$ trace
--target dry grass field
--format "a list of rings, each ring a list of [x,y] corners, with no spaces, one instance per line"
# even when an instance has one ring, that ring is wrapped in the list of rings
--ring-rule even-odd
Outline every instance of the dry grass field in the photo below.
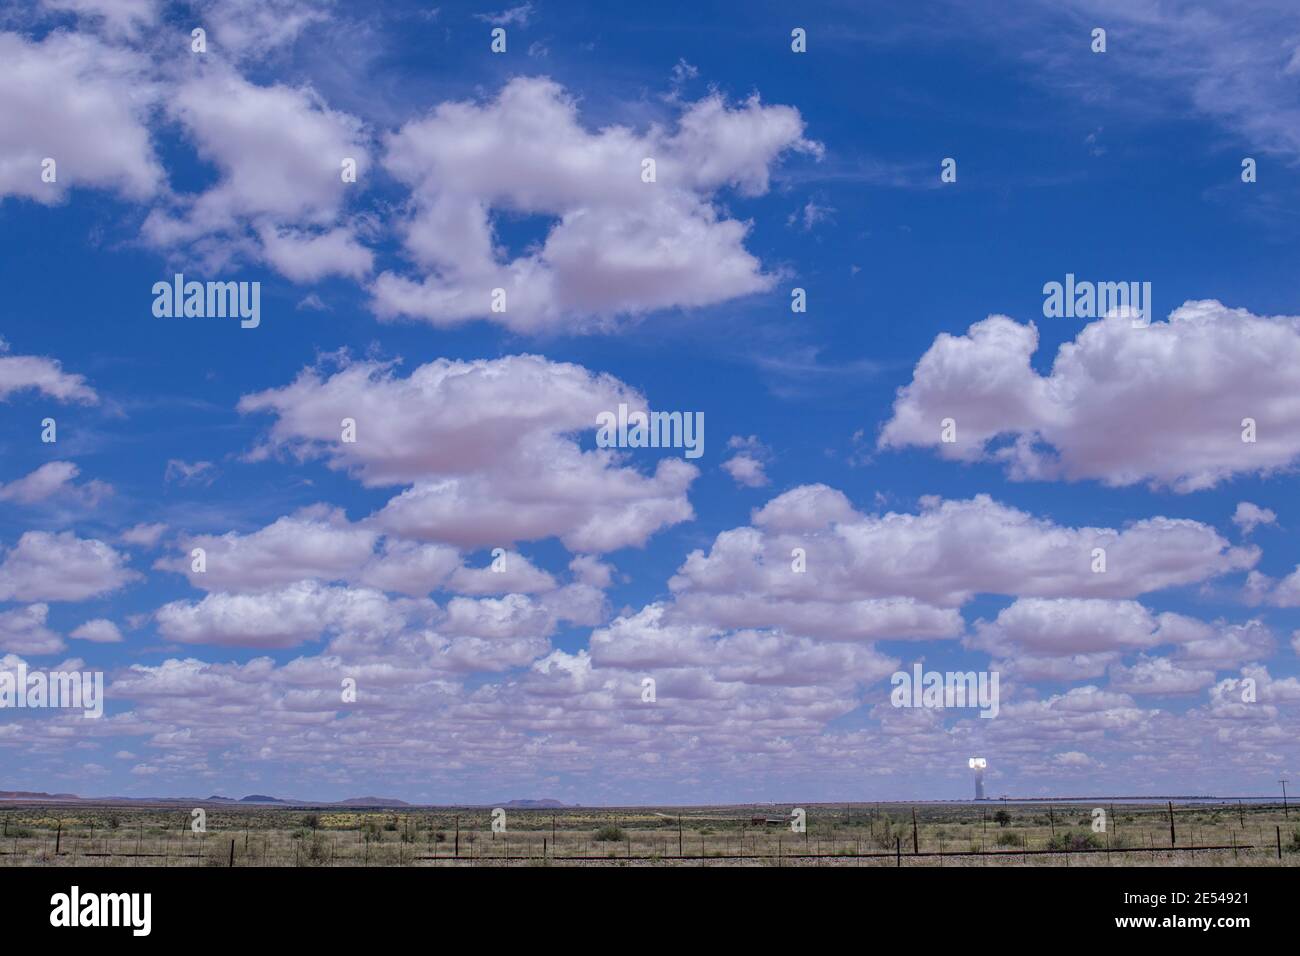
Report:
[[[1280,805],[1190,804],[1173,807],[1174,844],[1167,806],[1106,804],[1106,832],[1093,831],[1092,807],[1079,804],[989,804],[929,804],[815,805],[806,807],[806,832],[791,832],[789,807],[752,807],[506,809],[505,832],[493,832],[491,808],[421,808],[348,810],[252,806],[206,806],[206,833],[193,833],[188,806],[6,805],[0,808],[0,866],[276,866],[1144,866],[1153,865],[1300,866],[1300,811],[1290,816]]]

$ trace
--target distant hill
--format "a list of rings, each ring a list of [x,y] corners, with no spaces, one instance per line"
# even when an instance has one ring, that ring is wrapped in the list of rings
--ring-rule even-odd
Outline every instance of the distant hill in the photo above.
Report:
[[[38,804],[45,803],[75,803],[101,805],[142,805],[193,806],[203,804],[225,804],[270,805],[288,808],[311,807],[343,807],[363,809],[404,808],[419,806],[396,798],[369,796],[354,797],[339,801],[304,801],[300,799],[286,799],[264,794],[251,794],[238,799],[217,794],[205,798],[185,797],[135,797],[119,796],[85,797],[70,793],[52,793],[33,791],[0,791],[0,800]],[[569,806],[555,799],[516,799],[502,805],[514,809],[557,809]]]
[[[412,805],[404,801],[394,798],[383,798],[371,796],[365,796],[340,800],[337,805],[360,807],[407,807]]]
[[[55,793],[19,791],[0,791],[0,799],[23,800],[79,800],[78,795],[67,793]]]

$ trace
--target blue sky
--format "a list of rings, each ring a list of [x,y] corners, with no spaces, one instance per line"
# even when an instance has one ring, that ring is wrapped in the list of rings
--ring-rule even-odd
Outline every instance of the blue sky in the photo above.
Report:
[[[0,711],[1,789],[135,795],[275,794],[328,800],[375,792],[425,803],[549,796],[586,804],[966,797],[969,754],[987,755],[991,794],[1269,793],[1295,767],[1299,579],[1288,489],[1300,451],[1294,273],[1300,20],[1282,4],[935,4],[920,8],[706,4],[604,12],[552,1],[508,6],[214,2],[195,5],[72,1],[16,6],[0,19],[9,118],[0,127],[0,450],[0,658],[11,668],[103,670],[109,690],[103,719],[55,710]],[[1000,715],[891,708],[889,674],[921,661],[927,669],[999,672]],[[704,413],[705,453],[596,447],[595,415],[618,404]],[[189,279],[261,283],[261,322],[153,316],[153,284],[179,271]],[[1045,318],[1043,285],[1065,278],[1152,283],[1152,327],[1135,329],[1126,317]],[[359,422],[355,446],[336,435],[343,415]],[[506,313],[489,312],[487,290],[506,288]],[[938,422],[951,414],[960,440],[942,445]],[[1109,547],[1104,575],[1088,568],[1096,543]],[[487,572],[495,546],[508,550],[506,574]],[[337,175],[342,157],[359,160],[355,184]],[[189,572],[192,548],[205,548],[209,570]],[[794,545],[808,554],[801,577],[788,567]],[[807,290],[807,313],[791,313],[793,288]],[[1250,416],[1260,439],[1244,444],[1238,422]],[[940,182],[943,158],[957,160],[957,182]],[[645,156],[659,163],[656,183],[639,178]],[[807,53],[791,51],[793,28],[807,30]],[[492,29],[506,30],[506,53],[490,52]]]

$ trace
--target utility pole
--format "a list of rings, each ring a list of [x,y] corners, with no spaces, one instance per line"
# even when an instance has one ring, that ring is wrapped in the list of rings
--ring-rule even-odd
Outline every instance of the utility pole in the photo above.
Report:
[[[1284,816],[1289,819],[1289,810],[1287,801],[1286,786],[1288,780],[1284,779],[1278,781],[1281,783],[1282,787],[1284,802]]]

